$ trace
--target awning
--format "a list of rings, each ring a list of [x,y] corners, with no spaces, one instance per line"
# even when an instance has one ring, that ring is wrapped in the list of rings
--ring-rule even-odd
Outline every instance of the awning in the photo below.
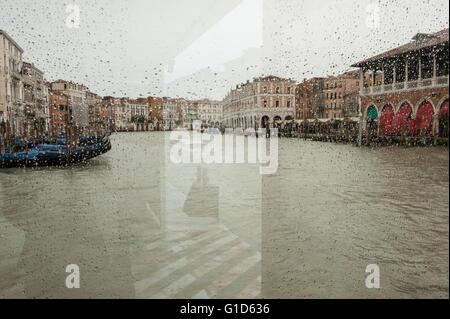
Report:
[[[416,121],[415,119],[411,119],[408,123],[408,132],[410,135],[414,135],[416,128]]]
[[[402,134],[404,129],[405,129],[407,124],[406,123],[412,112],[411,106],[409,104],[405,104],[400,107],[400,108],[393,119],[391,127],[392,127],[392,132],[399,134]]]
[[[392,106],[388,105],[383,108],[379,123],[379,127],[380,133],[382,133],[387,134],[391,132],[391,128],[392,122],[394,116],[394,112]]]
[[[371,106],[370,106],[368,111],[367,118],[370,119],[376,119],[378,117],[378,113],[375,107]]]
[[[439,112],[439,115],[447,115],[448,117],[449,111],[449,101],[447,100],[442,106]]]
[[[424,102],[419,108],[417,112],[416,118],[417,128],[419,131],[419,133],[424,130],[426,130],[427,134],[431,136],[432,126],[432,117],[434,112],[433,107],[430,102]]]

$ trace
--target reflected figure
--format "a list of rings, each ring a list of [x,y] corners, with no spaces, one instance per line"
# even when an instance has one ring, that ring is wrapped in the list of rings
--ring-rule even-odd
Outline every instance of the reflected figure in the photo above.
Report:
[[[207,170],[201,166],[197,166],[197,179],[193,184],[187,196],[183,209],[184,212],[191,217],[212,217],[219,218],[219,187],[208,184]]]

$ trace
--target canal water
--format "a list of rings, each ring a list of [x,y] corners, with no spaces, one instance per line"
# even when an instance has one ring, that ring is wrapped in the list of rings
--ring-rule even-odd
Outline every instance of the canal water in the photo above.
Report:
[[[261,176],[259,164],[178,164],[171,161],[169,132],[118,133],[112,136],[113,150],[89,162],[68,168],[0,169],[0,298],[114,298],[392,298],[449,298],[449,150],[437,147],[407,148],[398,147],[369,148],[282,138],[278,141],[278,171],[274,174]],[[68,289],[65,285],[68,264],[77,264],[80,270],[80,289]],[[377,264],[380,270],[380,288],[368,289],[365,284],[368,264]]]

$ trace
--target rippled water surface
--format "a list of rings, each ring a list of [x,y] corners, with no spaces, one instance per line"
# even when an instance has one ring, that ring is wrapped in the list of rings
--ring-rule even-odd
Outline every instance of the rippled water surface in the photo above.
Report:
[[[279,167],[276,174],[261,176],[258,164],[174,164],[169,161],[168,133],[119,133],[112,136],[113,150],[85,164],[68,168],[0,169],[0,298],[62,297],[199,298],[223,297],[311,298],[411,298],[448,297],[449,263],[449,156],[447,148],[410,148],[390,147],[374,149],[290,139],[279,139]],[[377,264],[380,268],[381,289],[367,289],[365,285],[367,264]],[[66,289],[67,264],[80,265],[81,289]]]

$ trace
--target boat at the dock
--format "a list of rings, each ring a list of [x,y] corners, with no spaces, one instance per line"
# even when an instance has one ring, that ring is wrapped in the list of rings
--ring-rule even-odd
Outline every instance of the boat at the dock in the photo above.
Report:
[[[71,146],[71,144],[66,142],[66,137],[59,137],[56,142],[49,139],[45,139],[39,144],[30,147],[30,141],[24,140],[15,140],[12,153],[5,149],[2,153],[0,149],[0,168],[13,167],[53,166],[63,166],[86,161],[92,158],[96,157],[109,151],[111,147],[109,136],[104,135],[102,136],[81,136],[76,146]]]

